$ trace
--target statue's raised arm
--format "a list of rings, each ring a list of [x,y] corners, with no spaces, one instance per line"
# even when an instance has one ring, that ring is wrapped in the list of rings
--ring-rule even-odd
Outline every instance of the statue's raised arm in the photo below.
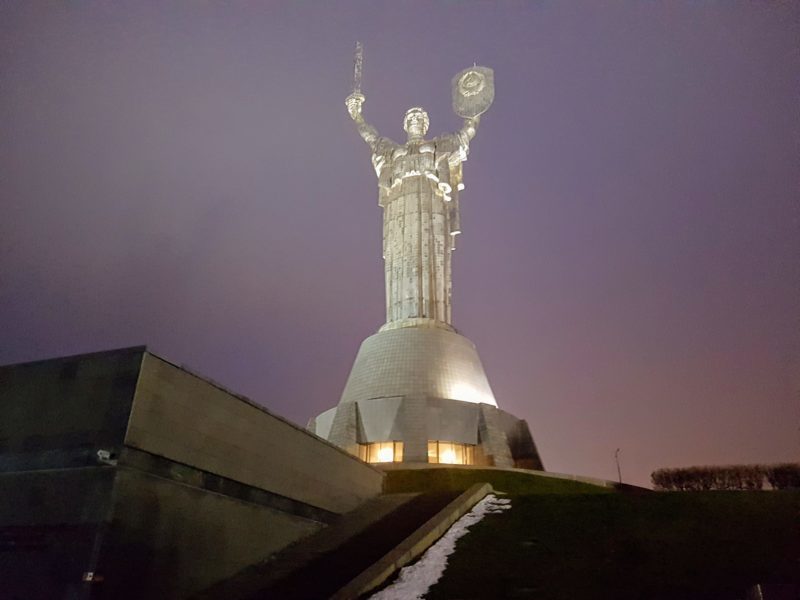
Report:
[[[377,154],[383,154],[397,146],[394,142],[380,136],[376,128],[365,121],[362,112],[362,108],[366,98],[361,91],[361,85],[363,69],[363,45],[357,41],[354,60],[353,92],[346,98],[345,103],[350,117],[356,124],[359,133],[362,138],[369,146],[373,153],[373,157]]]
[[[369,145],[373,153],[377,153],[381,151],[381,146],[396,146],[397,144],[387,138],[381,137],[376,128],[365,121],[362,112],[362,107],[365,101],[365,96],[359,91],[355,91],[346,98],[345,103],[349,114],[351,118],[355,123],[358,131],[363,140]]]
[[[463,124],[462,128],[458,131],[459,136],[467,142],[467,143],[475,137],[480,120],[479,116],[471,118],[465,118]]]

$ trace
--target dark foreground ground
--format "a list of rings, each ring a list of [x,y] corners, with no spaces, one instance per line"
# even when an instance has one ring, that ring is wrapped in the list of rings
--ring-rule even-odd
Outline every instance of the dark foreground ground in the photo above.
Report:
[[[685,492],[634,494],[511,494],[512,510],[488,516],[460,540],[443,577],[429,592],[427,599],[518,598],[572,600],[606,599],[679,600],[731,600],[745,597],[745,590],[756,583],[790,583],[800,586],[800,492]],[[795,591],[772,597],[795,598]]]
[[[459,541],[442,579],[425,595],[428,600],[527,598],[545,600],[761,600],[745,594],[755,583],[792,584],[792,589],[767,588],[763,600],[800,600],[800,492],[654,492],[624,485],[621,489],[503,470],[441,468],[421,470],[395,470],[387,473],[386,490],[393,493],[424,492],[421,496],[387,513],[364,530],[320,551],[312,536],[270,562],[256,565],[210,590],[203,599],[250,600],[261,598],[318,600],[327,597],[400,542],[460,492],[476,482],[487,482],[511,499],[512,509],[499,514],[490,514]],[[276,564],[287,568],[276,577]],[[311,557],[311,561],[296,561],[297,556]],[[311,551],[300,552],[306,543]]]

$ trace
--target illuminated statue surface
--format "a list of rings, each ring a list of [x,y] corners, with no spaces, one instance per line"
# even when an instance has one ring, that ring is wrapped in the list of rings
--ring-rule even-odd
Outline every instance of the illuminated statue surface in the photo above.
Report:
[[[543,469],[526,422],[499,408],[474,343],[452,327],[451,301],[452,291],[451,260],[456,237],[460,232],[459,197],[464,188],[461,174],[482,114],[490,107],[494,96],[493,71],[473,65],[452,79],[453,109],[463,120],[460,130],[428,139],[429,115],[420,107],[408,109],[403,122],[408,139],[401,144],[382,136],[365,120],[361,110],[366,99],[360,89],[363,53],[357,44],[354,89],[345,102],[349,114],[369,148],[378,182],[378,201],[383,210],[383,256],[385,265],[386,321],[379,331],[366,338],[361,344],[337,406],[310,419],[308,427],[312,432],[368,462],[438,463]]]
[[[485,67],[474,67],[461,72],[453,80],[453,107],[464,120],[460,131],[426,139],[430,119],[424,109],[415,106],[406,112],[403,124],[408,137],[404,144],[379,135],[377,129],[365,121],[361,110],[366,98],[360,91],[361,56],[359,47],[356,58],[356,83],[354,92],[347,97],[346,106],[361,136],[372,152],[372,163],[378,179],[379,203],[383,210],[383,255],[385,271],[386,323],[381,330],[413,326],[430,326],[451,329],[451,301],[452,291],[451,258],[456,236],[461,233],[459,213],[459,194],[464,188],[462,181],[462,166],[468,155],[471,141],[475,136],[481,113],[488,109],[494,97],[493,72]]]

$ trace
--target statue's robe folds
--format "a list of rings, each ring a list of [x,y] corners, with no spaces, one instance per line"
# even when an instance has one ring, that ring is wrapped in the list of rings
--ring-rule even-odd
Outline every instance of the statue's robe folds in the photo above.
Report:
[[[455,246],[455,236],[460,233],[458,197],[463,187],[461,180],[461,164],[466,160],[469,148],[469,139],[465,133],[460,132],[427,140],[411,140],[402,146],[384,138],[378,138],[373,145],[373,164],[379,180],[379,203],[383,208],[383,256],[385,263],[386,309],[386,329],[421,324],[420,320],[429,320],[431,325],[450,328],[452,284],[451,271],[451,256]]]

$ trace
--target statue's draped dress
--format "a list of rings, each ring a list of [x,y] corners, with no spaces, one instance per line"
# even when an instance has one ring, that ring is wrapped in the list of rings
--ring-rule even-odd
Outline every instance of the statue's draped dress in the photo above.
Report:
[[[461,132],[428,140],[411,140],[402,146],[382,137],[374,143],[372,161],[379,179],[379,203],[383,208],[383,256],[385,263],[386,309],[386,329],[412,325],[419,326],[426,320],[432,325],[450,328],[452,283],[451,270],[451,257],[455,244],[455,236],[460,233],[458,196],[463,187],[461,180],[461,165],[468,153],[468,138]]]

